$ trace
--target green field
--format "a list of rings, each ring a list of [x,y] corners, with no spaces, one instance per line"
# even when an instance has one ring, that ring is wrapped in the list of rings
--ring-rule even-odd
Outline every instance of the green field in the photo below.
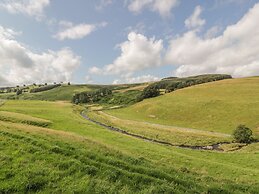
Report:
[[[244,124],[253,129],[255,135],[259,136],[259,126],[259,77],[254,77],[250,78],[234,79],[220,81],[199,85],[183,89],[158,97],[145,100],[132,106],[123,109],[109,110],[105,112],[119,118],[140,121],[147,121],[147,122],[180,127],[192,128],[202,130],[231,134],[238,124]]]
[[[52,123],[45,128],[22,123],[17,119],[12,122],[0,121],[1,144],[0,149],[0,161],[1,165],[0,174],[0,192],[34,192],[38,191],[47,192],[70,192],[74,191],[91,193],[110,192],[130,193],[135,192],[149,193],[170,192],[182,193],[198,193],[205,192],[214,193],[221,192],[240,193],[244,192],[257,193],[259,173],[257,168],[258,160],[258,153],[255,148],[246,147],[237,152],[225,153],[192,150],[168,147],[147,142],[109,131],[85,120],[78,114],[82,107],[73,106],[69,103],[59,102],[19,101],[7,101],[0,109],[0,111],[17,112],[21,118],[22,113],[28,117],[47,120]]]
[[[20,95],[18,95],[14,92],[6,93],[0,93],[0,99],[4,99],[15,100],[19,99],[22,100],[31,100],[54,101],[71,101],[74,94],[84,92],[89,92],[97,90],[104,87],[108,87],[112,89],[113,91],[113,95],[102,99],[100,103],[107,104],[120,104],[122,105],[127,104],[131,104],[136,102],[136,96],[140,94],[141,90],[142,90],[147,86],[147,82],[143,84],[133,84],[111,85],[66,85],[64,84],[60,86],[46,91],[34,93],[26,92],[24,92]],[[30,88],[36,88],[39,86],[27,86]]]
[[[115,126],[131,133],[138,134],[146,137],[169,142],[176,145],[209,145],[224,141],[231,142],[233,138],[229,135],[240,122],[246,124],[253,129],[256,137],[258,127],[259,101],[257,97],[259,93],[259,78],[238,79],[227,80],[190,87],[131,105],[125,108],[119,108],[113,105],[110,100],[115,103],[129,105],[135,94],[143,89],[143,85],[121,86],[114,86],[115,93],[111,98],[103,99],[100,104],[84,105],[74,105],[70,103],[71,92],[95,89],[87,86],[64,86],[47,91],[33,94],[25,94],[18,100],[0,100],[0,193],[144,193],[259,193],[259,168],[259,143],[255,143],[236,149],[240,144],[222,145],[223,152],[215,151],[196,150],[163,145],[146,141],[109,130],[83,118],[80,114],[83,110],[92,118],[108,125]],[[33,95],[27,100],[21,100],[26,95]],[[117,108],[108,110],[111,105]],[[96,111],[104,106],[105,110]]]
[[[70,101],[72,98],[73,94],[78,92],[89,91],[93,88],[96,88],[89,85],[63,85],[61,86],[47,91],[36,93],[29,93],[27,92],[17,96],[16,93],[10,93],[0,94],[0,98],[9,99],[17,99],[17,98],[25,100],[44,100],[53,101],[57,100],[64,101]]]
[[[91,111],[86,114],[92,119],[104,123],[109,126],[114,126],[118,127],[123,130],[131,133],[141,135],[149,138],[163,141],[168,142],[174,145],[202,146],[210,145],[215,144],[221,142],[231,142],[232,138],[229,134],[221,133],[210,132],[201,130],[191,129],[177,127],[151,123],[138,121],[123,119],[107,114],[102,111]]]

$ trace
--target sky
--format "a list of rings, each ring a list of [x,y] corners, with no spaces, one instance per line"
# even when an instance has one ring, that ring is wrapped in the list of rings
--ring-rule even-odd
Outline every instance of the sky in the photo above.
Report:
[[[75,83],[100,84],[114,84],[153,81],[170,76],[182,77],[208,73],[217,73],[230,74],[234,77],[243,77],[259,75],[259,0],[147,0],[13,0],[0,0],[0,86],[6,86],[36,83],[70,82]]]

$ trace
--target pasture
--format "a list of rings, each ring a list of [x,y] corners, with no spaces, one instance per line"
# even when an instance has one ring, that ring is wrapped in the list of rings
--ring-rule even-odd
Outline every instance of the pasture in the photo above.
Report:
[[[257,193],[259,173],[257,166],[258,162],[258,152],[253,148],[247,147],[238,151],[229,153],[209,151],[202,151],[168,147],[148,142],[109,131],[82,118],[79,113],[84,108],[64,102],[22,101],[8,101],[0,107],[0,111],[9,111],[9,117],[13,117],[12,122],[0,120],[0,149],[0,161],[1,165],[0,174],[0,192],[66,192],[73,191],[90,193],[111,192],[130,193],[134,192],[145,193],[173,192],[178,193],[188,192],[197,193],[205,192],[212,193],[222,192],[229,193],[240,193],[244,192]],[[20,118],[45,120],[51,123],[44,127],[22,122]]]

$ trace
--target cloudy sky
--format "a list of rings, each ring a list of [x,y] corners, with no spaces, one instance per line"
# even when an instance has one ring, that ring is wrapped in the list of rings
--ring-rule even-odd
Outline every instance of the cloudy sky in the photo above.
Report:
[[[226,73],[238,77],[259,75],[259,0],[161,0],[78,0],[74,1],[68,0],[0,0],[0,86],[4,86],[16,84],[23,84],[68,81],[75,83],[130,83],[156,80],[169,76],[185,76],[208,73]]]

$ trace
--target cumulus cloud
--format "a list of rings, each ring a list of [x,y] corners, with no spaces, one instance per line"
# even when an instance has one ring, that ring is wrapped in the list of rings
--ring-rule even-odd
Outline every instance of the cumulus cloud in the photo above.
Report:
[[[155,12],[159,13],[162,17],[166,17],[170,15],[172,9],[178,5],[179,1],[180,0],[131,0],[128,6],[128,9],[133,12],[136,13],[138,13],[147,8],[148,9],[154,12]]]
[[[91,74],[100,75],[103,73],[102,69],[94,66],[95,67],[91,67],[89,70],[90,75]]]
[[[203,73],[229,73],[236,77],[243,76],[250,76],[259,74],[259,31],[259,25],[256,24],[259,17],[259,4],[257,4],[252,8],[236,24],[228,26],[223,33],[224,34],[211,38],[203,38],[198,36],[195,30],[187,32],[181,36],[173,39],[170,41],[170,45],[166,54],[166,63],[179,65],[175,72],[175,76],[185,76]]]
[[[30,16],[38,18],[36,19],[41,19],[44,15],[44,9],[50,4],[50,0],[19,0],[21,1],[13,0],[2,0],[4,1],[0,3],[0,8],[7,10],[9,13],[16,14],[24,14]]]
[[[212,27],[208,29],[205,35],[205,39],[206,38],[210,39],[215,37],[220,34],[218,33],[223,29],[219,26],[212,26]]]
[[[155,38],[151,38],[149,39],[142,34],[138,34],[134,32],[128,33],[128,40],[119,45],[121,51],[121,55],[111,64],[107,65],[102,69],[95,67],[91,68],[90,71],[91,73],[95,73],[97,74],[102,72],[104,74],[131,74],[135,72],[153,67],[160,66],[161,64],[161,53],[163,49],[163,40],[155,40]]]
[[[104,9],[106,7],[110,5],[115,1],[113,0],[100,0],[99,4],[95,6],[97,7],[95,7],[97,11],[98,9],[99,11]]]
[[[160,79],[160,78],[150,75],[141,75],[143,76],[131,77],[127,77],[123,79],[117,79],[113,81],[113,84],[117,84],[130,83],[142,83],[146,82],[159,81]]]
[[[33,82],[37,82],[41,83],[45,82],[49,82],[70,81],[75,70],[80,64],[81,58],[73,53],[69,48],[64,48],[58,51],[49,50],[45,52],[39,53],[35,53],[19,42],[15,38],[16,33],[12,30],[4,28],[0,25],[0,75],[1,81],[0,85],[6,85],[8,81],[8,85],[19,84],[28,84]]]
[[[97,29],[99,27],[103,27],[107,25],[108,24],[104,22],[100,24],[81,24],[75,25],[71,22],[66,21],[62,21],[61,20],[60,25],[62,29],[55,35],[53,37],[59,40],[71,39],[73,40],[77,39],[81,39],[87,36]]]
[[[200,6],[196,6],[194,11],[192,15],[188,18],[185,21],[185,26],[190,29],[194,28],[198,28],[202,26],[206,23],[205,19],[202,19],[200,16],[202,12],[202,7]]]

